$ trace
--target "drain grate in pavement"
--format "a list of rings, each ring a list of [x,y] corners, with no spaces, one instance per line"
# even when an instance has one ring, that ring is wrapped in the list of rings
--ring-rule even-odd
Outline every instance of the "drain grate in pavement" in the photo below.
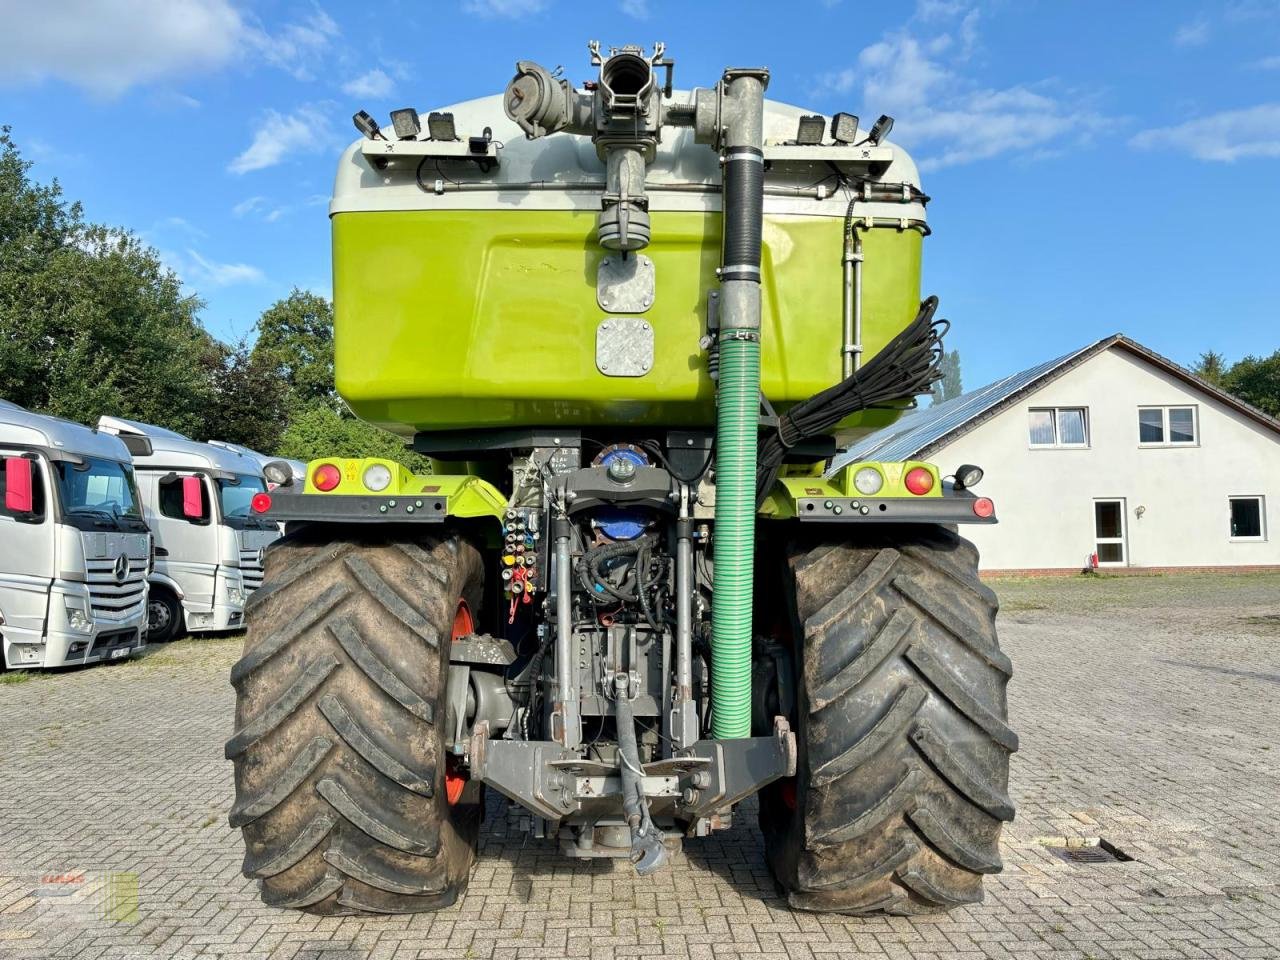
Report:
[[[1063,844],[1053,843],[1046,844],[1055,855],[1068,862],[1087,865],[1118,862],[1132,862],[1134,858],[1118,847],[1103,838],[1091,838],[1082,840],[1070,840]]]

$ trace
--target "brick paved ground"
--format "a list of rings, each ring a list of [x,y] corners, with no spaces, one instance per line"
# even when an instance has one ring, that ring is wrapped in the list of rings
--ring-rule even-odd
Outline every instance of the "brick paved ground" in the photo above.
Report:
[[[941,918],[862,920],[791,913],[778,897],[763,864],[750,806],[728,834],[689,845],[672,870],[645,881],[621,865],[564,861],[545,843],[505,838],[499,804],[491,804],[479,860],[465,900],[441,914],[371,920],[321,919],[265,908],[239,872],[240,842],[224,821],[232,794],[230,765],[221,758],[233,706],[226,673],[237,652],[236,640],[177,644],[137,662],[0,684],[0,957],[314,957],[335,960],[369,957],[774,957],[869,956],[891,958],[1277,958],[1280,952],[1280,575],[1001,582],[1003,642],[1017,664],[1010,709],[1023,741],[1012,771],[1019,818],[1006,833],[1005,872],[990,882],[985,903]],[[1102,838],[1136,858],[1131,863],[1068,864],[1043,845],[1045,838]],[[126,894],[129,873],[138,875],[137,914],[104,920],[104,889]]]

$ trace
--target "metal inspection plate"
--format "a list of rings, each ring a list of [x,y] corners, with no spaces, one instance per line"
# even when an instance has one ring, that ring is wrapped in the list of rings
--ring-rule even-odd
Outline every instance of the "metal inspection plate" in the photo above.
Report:
[[[614,314],[641,313],[653,306],[655,292],[655,272],[653,260],[641,254],[631,254],[625,257],[619,253],[608,256],[601,261],[597,275],[597,301],[602,310]]]
[[[654,332],[651,324],[640,318],[608,318],[598,325],[596,339],[596,366],[603,375],[614,377],[638,377],[646,375],[652,368],[654,359]]]

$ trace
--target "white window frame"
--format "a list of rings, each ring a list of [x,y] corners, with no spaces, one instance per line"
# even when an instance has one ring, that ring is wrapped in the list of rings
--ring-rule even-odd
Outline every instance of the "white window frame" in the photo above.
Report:
[[[1267,542],[1268,536],[1266,505],[1266,495],[1228,495],[1228,542],[1251,543]],[[1243,501],[1252,500],[1258,502],[1260,536],[1233,536],[1230,531],[1231,517],[1231,507],[1234,501]]]
[[[1032,406],[1027,408],[1028,420],[1028,449],[1033,450],[1065,449],[1072,450],[1090,449],[1091,435],[1090,412],[1087,405],[1060,405],[1056,406]],[[1064,411],[1081,411],[1084,434],[1084,443],[1064,443],[1060,441],[1059,414]],[[1048,412],[1052,414],[1054,441],[1050,443],[1032,443],[1031,437],[1030,417],[1032,413]]]
[[[1189,403],[1178,403],[1163,405],[1145,404],[1137,406],[1138,416],[1137,423],[1139,435],[1138,444],[1140,448],[1156,448],[1173,447],[1178,448],[1199,447],[1200,440],[1199,405]],[[1193,439],[1189,441],[1173,441],[1170,427],[1169,412],[1175,409],[1190,409],[1192,414]],[[1141,438],[1141,412],[1157,410],[1161,412],[1162,441],[1143,442]]]
[[[1099,554],[1098,563],[1099,567],[1126,567],[1129,563],[1129,551],[1127,541],[1128,526],[1127,515],[1127,499],[1116,497],[1099,497],[1092,500],[1093,514],[1092,519],[1093,527],[1094,553],[1100,553],[1097,548],[1103,544],[1118,544],[1121,549],[1121,559],[1117,561],[1104,561]],[[1114,503],[1119,505],[1120,536],[1104,538],[1098,536],[1097,525],[1097,508],[1099,503]]]

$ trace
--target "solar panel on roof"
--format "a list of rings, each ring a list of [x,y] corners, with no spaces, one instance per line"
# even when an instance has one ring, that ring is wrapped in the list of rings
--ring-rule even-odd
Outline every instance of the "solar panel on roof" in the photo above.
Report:
[[[1024,370],[950,400],[908,413],[892,425],[862,438],[834,458],[827,475],[831,475],[849,463],[869,460],[898,461],[913,459],[926,449],[969,422],[991,410],[1005,400],[1096,345],[1092,345]]]

